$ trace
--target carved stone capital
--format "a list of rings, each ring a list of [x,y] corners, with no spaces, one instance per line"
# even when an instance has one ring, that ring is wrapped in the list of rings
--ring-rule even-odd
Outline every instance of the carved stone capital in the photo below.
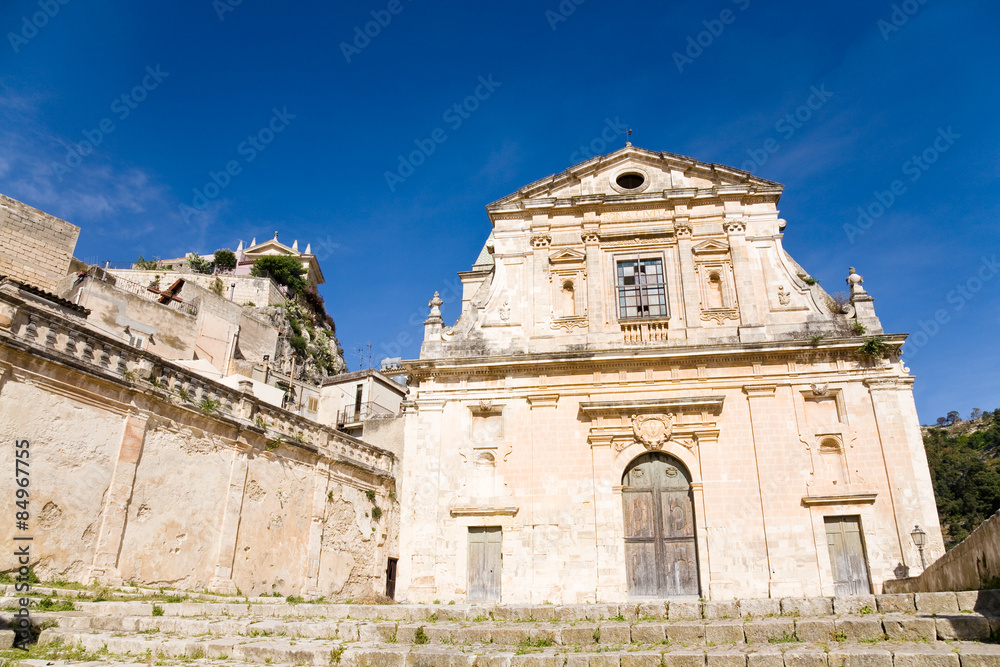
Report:
[[[761,384],[759,385],[746,385],[743,387],[743,391],[749,398],[773,398],[775,395],[776,385],[770,384]]]
[[[533,235],[530,240],[533,248],[538,249],[543,249],[551,246],[551,236],[546,234],[540,234],[538,235]]]
[[[890,377],[882,377],[880,378],[869,378],[864,380],[865,386],[869,388],[870,391],[881,390],[895,390],[906,385],[902,378]]]

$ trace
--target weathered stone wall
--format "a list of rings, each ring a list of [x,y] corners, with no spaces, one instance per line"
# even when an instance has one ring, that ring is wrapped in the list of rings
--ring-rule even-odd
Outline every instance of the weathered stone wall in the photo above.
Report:
[[[1000,510],[985,521],[964,540],[934,562],[919,576],[887,581],[883,589],[888,593],[933,592],[979,590],[1000,588]]]
[[[384,592],[386,560],[397,555],[398,510],[395,502],[394,457],[387,452],[258,401],[250,394],[201,378],[176,365],[91,330],[8,281],[0,286],[0,441],[30,440],[31,500],[30,534],[35,537],[36,572],[44,579],[122,581],[234,592],[322,595],[332,600],[361,599]],[[17,532],[13,522],[0,522],[0,539],[11,540]],[[9,474],[0,481],[0,493],[13,498],[14,478]]]
[[[54,291],[60,279],[67,274],[80,228],[6,196],[0,194],[0,274],[49,291]]]
[[[407,413],[404,461],[420,461],[420,465],[403,465],[403,551],[401,596],[414,603],[463,596],[467,586],[468,527],[501,525],[503,532],[502,601],[507,602],[621,602],[627,599],[621,477],[629,462],[650,450],[634,439],[630,418],[640,405],[590,415],[586,403],[661,399],[683,401],[708,395],[722,399],[717,415],[704,408],[662,408],[675,411],[675,437],[661,447],[685,466],[692,478],[701,593],[705,598],[833,596],[834,580],[824,524],[825,516],[858,516],[864,533],[866,558],[873,592],[879,592],[901,563],[914,568],[921,561],[906,531],[917,522],[932,532],[928,553],[942,553],[933,494],[911,468],[918,468],[919,430],[906,427],[916,417],[908,380],[897,376],[898,367],[883,366],[875,375],[845,354],[796,365],[807,381],[786,378],[784,362],[747,359],[700,369],[697,361],[624,358],[548,368],[543,387],[530,375],[531,360],[513,361],[502,373],[490,374],[484,367],[435,365],[433,390],[421,389]],[[844,443],[845,478],[833,479],[822,469],[819,441],[830,436]],[[828,385],[829,396],[843,407],[829,419],[807,412],[813,384]],[[485,402],[501,422],[495,441],[474,440],[473,423]],[[475,456],[484,450],[494,453],[495,466],[481,466]]]
[[[404,418],[399,417],[388,419],[367,419],[363,425],[361,438],[369,443],[392,452],[398,457],[402,458],[404,442]]]
[[[81,280],[72,277],[72,287],[63,292],[67,298],[92,311],[87,321],[109,335],[125,339],[124,329],[127,325],[130,330],[145,337],[148,350],[168,359],[192,359],[198,335],[198,318],[183,309],[175,309],[117,288],[110,283],[89,275]]]
[[[249,303],[259,306],[276,305],[284,302],[287,298],[272,279],[242,275],[212,275],[178,271],[155,271],[131,269],[109,269],[109,273],[142,285],[147,285],[159,275],[161,287],[166,288],[178,279],[184,279],[186,283],[194,284],[211,291],[218,277],[223,286],[222,297],[240,306]],[[235,292],[231,286],[235,282]]]

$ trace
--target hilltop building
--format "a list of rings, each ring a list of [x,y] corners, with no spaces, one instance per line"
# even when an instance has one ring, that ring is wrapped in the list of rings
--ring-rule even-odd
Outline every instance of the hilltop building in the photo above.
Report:
[[[406,415],[398,596],[414,603],[441,600],[576,603],[691,596],[713,599],[880,593],[883,583],[921,566],[909,533],[915,524],[926,530],[928,562],[944,551],[909,375],[897,356],[906,335],[884,333],[859,274],[849,271],[847,302],[832,299],[782,247],[785,222],[776,209],[783,187],[740,170],[629,146],[527,185],[486,208],[493,230],[472,269],[459,274],[464,286],[461,317],[446,327],[437,295],[431,301],[420,358],[404,362],[412,383]]]

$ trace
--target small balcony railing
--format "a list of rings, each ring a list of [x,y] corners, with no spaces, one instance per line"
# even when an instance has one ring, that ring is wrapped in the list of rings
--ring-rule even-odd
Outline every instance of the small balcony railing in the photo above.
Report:
[[[367,402],[359,404],[361,406],[350,406],[338,411],[337,416],[337,423],[338,427],[348,424],[360,423],[369,419],[390,419],[398,416],[398,412],[374,402]]]
[[[668,318],[651,319],[635,319],[620,321],[623,338],[625,343],[645,343],[666,342],[668,338]]]

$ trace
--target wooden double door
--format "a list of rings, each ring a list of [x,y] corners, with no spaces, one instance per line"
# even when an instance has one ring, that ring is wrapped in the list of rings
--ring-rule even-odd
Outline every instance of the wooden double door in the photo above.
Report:
[[[468,602],[499,602],[501,595],[502,551],[502,528],[498,527],[470,527],[468,549],[468,585],[467,596]]]
[[[664,454],[653,452],[636,458],[623,475],[622,488],[626,565],[629,595],[633,597],[665,597],[699,594],[699,583],[695,533],[695,525],[690,478],[680,462]]]
[[[862,530],[859,515],[825,517],[824,521],[834,583],[834,595],[839,596],[859,595],[871,593],[871,588]]]

